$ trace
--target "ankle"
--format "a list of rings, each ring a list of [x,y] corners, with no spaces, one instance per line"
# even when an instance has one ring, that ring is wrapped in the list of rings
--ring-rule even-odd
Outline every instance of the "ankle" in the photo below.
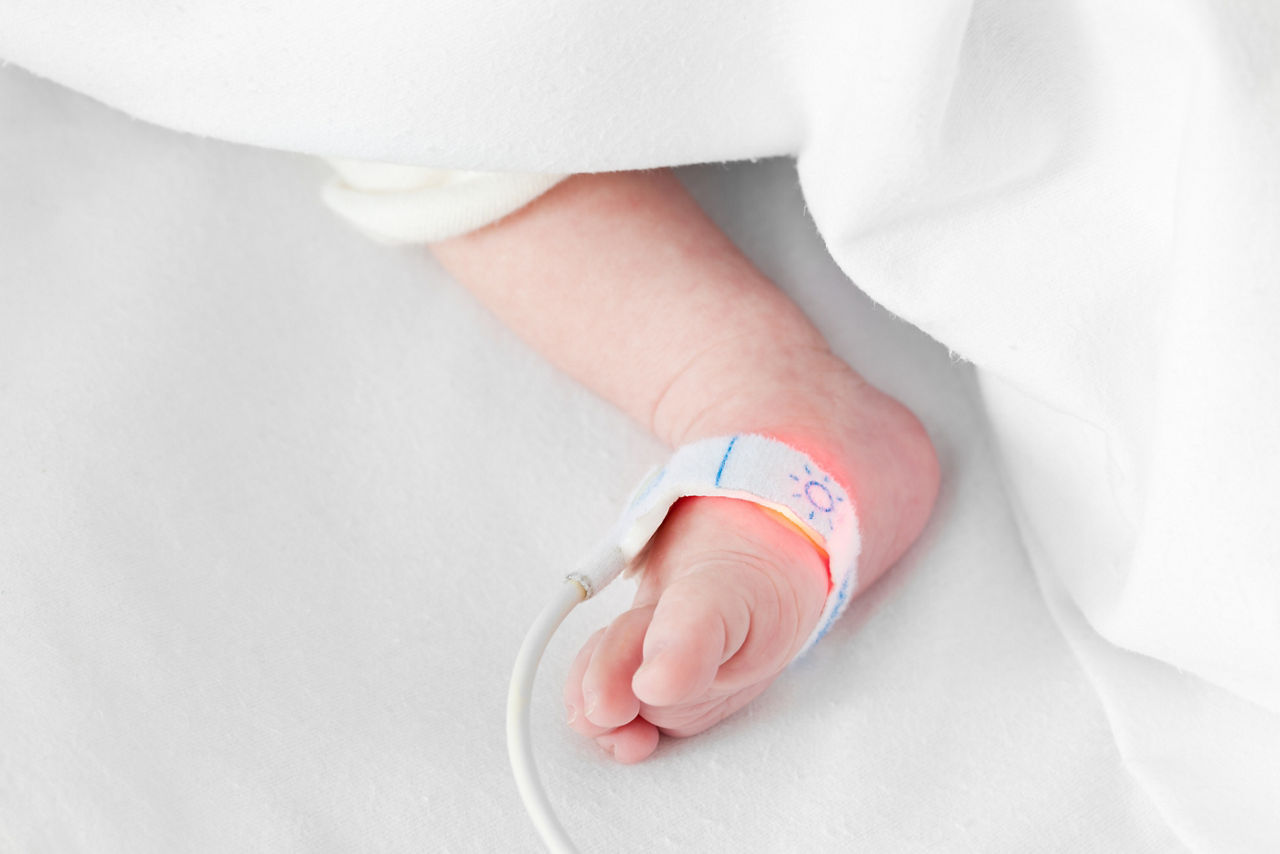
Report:
[[[847,488],[858,509],[863,544],[859,567],[859,590],[874,581],[908,549],[926,523],[938,490],[939,468],[936,454],[923,426],[906,407],[864,381],[848,365],[823,348],[789,350],[783,357],[744,341],[746,346],[712,352],[686,369],[668,391],[654,416],[665,420],[657,434],[674,447],[709,436],[754,432],[776,438],[804,451]]]

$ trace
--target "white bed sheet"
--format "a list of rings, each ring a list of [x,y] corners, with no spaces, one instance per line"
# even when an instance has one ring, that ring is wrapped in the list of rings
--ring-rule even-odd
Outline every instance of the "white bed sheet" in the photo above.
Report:
[[[417,249],[383,250],[336,221],[318,201],[323,165],[305,157],[197,139],[146,125],[11,67],[0,71],[0,733],[0,850],[124,852],[219,851],[538,851],[507,768],[502,726],[508,669],[529,619],[662,449],[623,418],[536,359]],[[533,712],[536,747],[548,790],[584,851],[1178,851],[1182,847],[1122,765],[1101,706],[1046,609],[1013,524],[968,366],[861,296],[830,260],[805,212],[791,161],[686,169],[679,174],[734,239],[802,304],[849,362],[921,415],[945,462],[944,494],[924,539],[811,654],[743,713],[697,739],[664,742],[651,762],[624,769],[562,725],[558,685],[578,644],[629,598],[625,581],[573,614],[549,649]]]

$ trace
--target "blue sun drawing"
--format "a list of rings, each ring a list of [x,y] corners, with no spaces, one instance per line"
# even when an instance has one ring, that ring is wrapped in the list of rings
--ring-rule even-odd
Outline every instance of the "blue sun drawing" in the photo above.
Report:
[[[833,526],[829,517],[845,499],[836,493],[837,488],[826,474],[817,474],[806,464],[804,468],[806,478],[793,474],[788,475],[796,484],[797,492],[792,494],[792,498],[803,499],[808,505],[807,521],[811,523],[821,519],[827,522],[829,528]]]

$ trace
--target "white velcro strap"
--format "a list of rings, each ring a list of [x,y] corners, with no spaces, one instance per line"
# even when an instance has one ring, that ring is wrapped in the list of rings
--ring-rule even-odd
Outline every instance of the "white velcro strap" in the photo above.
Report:
[[[606,551],[570,577],[583,585],[589,595],[606,585],[636,556],[660,526],[672,505],[683,496],[720,496],[750,501],[780,512],[808,533],[827,552],[831,582],[826,602],[816,626],[799,654],[807,652],[827,631],[844,610],[855,587],[861,542],[856,510],[846,488],[821,469],[806,454],[779,441],[761,435],[743,434],[701,440],[679,448],[667,464],[653,471],[639,487],[611,533]]]

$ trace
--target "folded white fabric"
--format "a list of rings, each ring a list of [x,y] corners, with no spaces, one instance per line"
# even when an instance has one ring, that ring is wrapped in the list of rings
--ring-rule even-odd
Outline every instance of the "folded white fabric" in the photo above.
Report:
[[[845,488],[823,470],[805,453],[777,440],[762,435],[742,434],[701,440],[681,447],[665,465],[652,471],[640,485],[599,551],[569,578],[581,584],[589,597],[609,583],[636,557],[660,526],[677,499],[690,496],[718,496],[750,501],[772,509],[789,519],[827,552],[830,577],[827,599],[817,624],[796,657],[802,656],[818,642],[844,611],[855,588],[861,543],[856,509]]]
[[[1270,0],[1132,0],[1052,3],[690,2],[541,4],[453,1],[101,3],[88,0],[0,3],[0,56],[142,118],[192,133],[288,150],[456,168],[532,172],[594,172],[792,154],[813,224],[842,271],[875,301],[974,364],[1018,522],[1044,589],[1063,591],[1055,616],[1104,703],[1126,763],[1187,845],[1206,851],[1280,851],[1280,579],[1278,414],[1280,222],[1280,87],[1272,59],[1280,42],[1280,5]]]
[[[363,233],[379,242],[391,244],[435,242],[457,236],[482,227],[513,213],[563,180],[568,175],[508,172],[482,172],[437,169],[357,160],[329,158],[338,175],[326,185],[322,194],[327,205]]]

